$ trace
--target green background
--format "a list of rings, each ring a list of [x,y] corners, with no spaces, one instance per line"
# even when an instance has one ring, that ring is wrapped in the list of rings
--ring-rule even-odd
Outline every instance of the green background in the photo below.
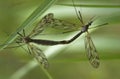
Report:
[[[40,47],[45,53],[48,58],[50,66],[49,67],[47,71],[46,71],[39,66],[35,60],[21,48],[13,48],[5,49],[1,49],[0,54],[0,79],[47,79],[51,78],[56,79],[119,79],[120,77],[120,68],[119,70],[120,64],[120,11],[120,0],[99,0],[101,1],[95,0],[75,0],[75,4],[81,12],[83,16],[85,22],[89,21],[90,17],[96,16],[97,18],[94,23],[93,25],[97,25],[108,22],[108,25],[100,27],[100,28],[93,29],[91,32],[91,36],[99,54],[100,58],[100,67],[97,69],[93,68],[88,61],[88,60],[85,53],[86,53],[84,46],[84,35],[80,37],[69,45],[47,46],[40,46]],[[20,31],[25,27],[27,32],[32,29],[35,25],[41,18],[42,17],[48,13],[54,13],[55,17],[56,18],[64,20],[68,22],[75,23],[79,24],[80,26],[79,21],[76,17],[75,11],[71,0],[59,0],[54,3],[51,3],[55,1],[55,0],[22,0],[0,0],[0,43],[3,44],[6,41],[12,42],[16,36],[15,32]],[[77,32],[73,33],[70,33],[58,35],[49,35],[43,37],[46,39],[50,39],[59,40],[68,39],[75,35]],[[35,18],[29,16],[34,12],[33,14]],[[39,8],[40,5],[44,9],[39,9]],[[36,8],[40,10],[35,12]],[[51,2],[49,6],[47,5]],[[26,19],[30,21],[25,21]],[[55,29],[59,31],[61,30],[57,29]],[[63,25],[61,28],[64,27]]]

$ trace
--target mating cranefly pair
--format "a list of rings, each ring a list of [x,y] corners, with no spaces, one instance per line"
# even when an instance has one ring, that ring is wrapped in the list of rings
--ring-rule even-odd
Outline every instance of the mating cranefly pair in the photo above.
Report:
[[[84,24],[81,13],[80,12],[80,11],[77,12],[76,10],[76,13],[80,22],[82,23],[82,28],[80,27],[81,29],[77,34],[70,39],[68,40],[57,41],[49,40],[37,39],[33,39],[33,37],[39,35],[43,31],[45,26],[53,25],[54,26],[53,28],[58,26],[62,26],[69,27],[69,25],[74,26],[75,26],[75,24],[69,23],[65,21],[57,19],[55,19],[53,14],[51,13],[50,13],[43,17],[41,21],[39,23],[31,32],[31,33],[28,34],[30,35],[25,35],[25,31],[23,29],[23,34],[21,34],[18,32],[19,37],[18,38],[16,42],[16,43],[20,44],[23,43],[27,44],[28,49],[30,54],[36,58],[45,68],[48,67],[48,62],[46,57],[42,51],[41,49],[36,46],[30,43],[34,43],[43,45],[47,45],[51,46],[52,45],[67,44],[71,43],[73,41],[78,38],[81,34],[86,33],[85,38],[85,47],[87,54],[87,56],[91,64],[94,68],[98,68],[100,63],[99,60],[99,56],[95,47],[88,31],[90,24],[91,26],[93,22],[92,20],[90,21],[86,24]],[[101,25],[105,25],[108,23],[105,23]]]
[[[27,35],[25,34],[25,30],[23,30],[23,33],[21,33],[17,32],[18,36],[19,35],[16,41],[16,43],[20,45],[21,47],[24,44],[26,44],[28,48],[28,52],[34,57],[36,58],[39,63],[41,63],[46,69],[48,66],[48,61],[46,57],[40,48],[36,46],[33,44],[31,43],[34,43],[42,45],[47,45],[51,46],[52,45],[67,44],[71,43],[73,41],[78,38],[81,34],[86,33],[85,36],[85,47],[87,56],[91,64],[94,68],[98,68],[100,63],[99,58],[99,56],[95,47],[88,31],[89,27],[92,25],[93,21],[92,19],[86,24],[84,24],[82,16],[80,11],[77,11],[76,7],[75,10],[75,11],[78,18],[82,25],[82,29],[81,26],[77,29],[81,28],[77,34],[70,39],[69,40],[55,41],[51,40],[37,39],[32,38],[38,35],[44,31],[46,26],[50,27],[51,25],[54,28],[58,28],[58,26],[62,26],[64,30],[65,29],[70,29],[68,28],[77,26],[77,24],[73,24],[59,19],[54,18],[54,15],[51,13],[48,14],[44,16],[38,24],[38,25],[34,27],[32,31]],[[100,25],[99,26],[108,24],[106,23]],[[74,2],[73,3],[74,5]]]

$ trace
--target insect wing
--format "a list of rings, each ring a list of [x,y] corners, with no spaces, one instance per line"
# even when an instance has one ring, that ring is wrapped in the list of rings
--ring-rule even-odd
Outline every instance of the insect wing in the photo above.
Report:
[[[98,68],[100,63],[99,60],[99,56],[95,47],[89,33],[87,32],[86,36],[85,37],[85,48],[87,52],[87,56],[91,64],[94,68]]]
[[[37,47],[34,45],[29,44],[28,47],[30,54],[34,56],[40,64],[42,64],[44,68],[48,68],[48,61],[46,57],[42,51],[42,50]]]
[[[53,28],[50,30],[55,29],[56,31],[56,29],[59,30],[61,34],[62,33],[68,31],[73,31],[78,29],[79,28],[76,24],[72,23],[62,20],[54,18],[54,14],[52,13],[50,13],[48,14],[41,19],[41,20],[37,25],[31,32],[28,36],[31,37],[37,36],[38,35],[42,32],[47,28]],[[57,31],[58,35],[60,33]]]
[[[53,23],[53,19],[54,17],[53,13],[50,13],[48,14],[42,18],[42,19],[32,31],[28,36],[30,37],[34,37],[34,36],[38,35],[44,30],[45,26],[47,26]]]
[[[68,22],[63,20],[57,19],[55,18],[53,23],[52,26],[53,28],[61,30],[74,30],[78,28],[76,24]]]

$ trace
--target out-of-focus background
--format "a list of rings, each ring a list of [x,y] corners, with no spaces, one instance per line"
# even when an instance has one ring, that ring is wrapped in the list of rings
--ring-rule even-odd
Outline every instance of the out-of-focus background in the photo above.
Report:
[[[96,28],[92,31],[90,33],[93,41],[96,47],[100,57],[100,67],[97,69],[93,68],[90,64],[86,56],[86,52],[84,46],[84,35],[76,40],[70,44],[60,48],[58,45],[59,49],[59,51],[57,47],[58,46],[47,47],[49,46],[40,46],[40,48],[44,51],[51,52],[50,49],[56,53],[50,54],[51,56],[48,60],[50,65],[48,69],[48,71],[53,78],[56,79],[119,79],[120,77],[120,46],[120,0],[90,0],[92,1],[86,0],[74,0],[77,10],[80,10],[83,16],[85,22],[89,21],[90,17],[94,17],[93,16],[97,17],[95,20],[93,25],[97,25],[108,22],[108,25]],[[48,79],[48,77],[45,72],[41,69],[39,65],[35,64],[36,60],[33,61],[33,58],[25,51],[21,48],[10,48],[0,51],[0,79]],[[44,0],[0,0],[0,44],[3,44],[13,32],[15,32],[18,27],[22,24],[39,5],[43,4]],[[57,2],[44,13],[44,15],[48,13],[54,13],[55,18],[61,19],[67,21],[67,22],[76,23],[80,26],[79,21],[76,17],[75,10],[73,6],[72,0],[58,0]],[[72,33],[73,35],[70,35],[71,33],[54,35],[46,35],[45,39],[46,37],[49,41],[48,36],[50,39],[57,40],[62,40],[67,38],[65,37],[71,36],[68,39],[75,35],[77,32],[74,33]],[[28,31],[33,28],[27,28],[26,31]],[[34,22],[32,26],[36,26],[34,25],[38,22],[37,20],[35,24]],[[19,73],[20,70],[24,70],[20,72]],[[64,26],[60,27],[63,28]],[[59,29],[55,29],[58,30],[59,32]]]

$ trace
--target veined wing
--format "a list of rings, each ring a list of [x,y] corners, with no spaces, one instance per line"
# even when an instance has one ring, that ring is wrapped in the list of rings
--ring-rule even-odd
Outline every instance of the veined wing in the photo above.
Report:
[[[44,29],[44,27],[53,23],[53,19],[54,17],[53,13],[48,13],[50,14],[45,15],[42,19],[32,31],[28,36],[32,37],[40,34]]]
[[[53,28],[61,30],[75,30],[79,28],[78,26],[77,28],[77,25],[73,23],[70,23],[70,22],[58,19],[55,18],[52,26]]]
[[[99,58],[99,56],[95,47],[89,33],[87,31],[87,33],[85,37],[85,47],[87,54],[87,56],[91,64],[94,68],[98,68],[100,63]]]
[[[38,35],[42,32],[43,32],[43,30],[47,27],[45,26],[49,26],[48,29],[49,27],[52,28],[56,29],[61,30],[61,34],[63,29],[65,32],[68,31],[74,31],[80,27],[77,27],[77,25],[66,21],[54,18],[54,14],[52,13],[50,13],[48,14],[42,18],[42,19],[38,24],[32,31],[28,36],[32,37]]]
[[[28,47],[30,54],[36,58],[39,63],[43,65],[44,68],[48,68],[48,61],[46,57],[40,48],[39,48],[34,45],[29,44]]]

